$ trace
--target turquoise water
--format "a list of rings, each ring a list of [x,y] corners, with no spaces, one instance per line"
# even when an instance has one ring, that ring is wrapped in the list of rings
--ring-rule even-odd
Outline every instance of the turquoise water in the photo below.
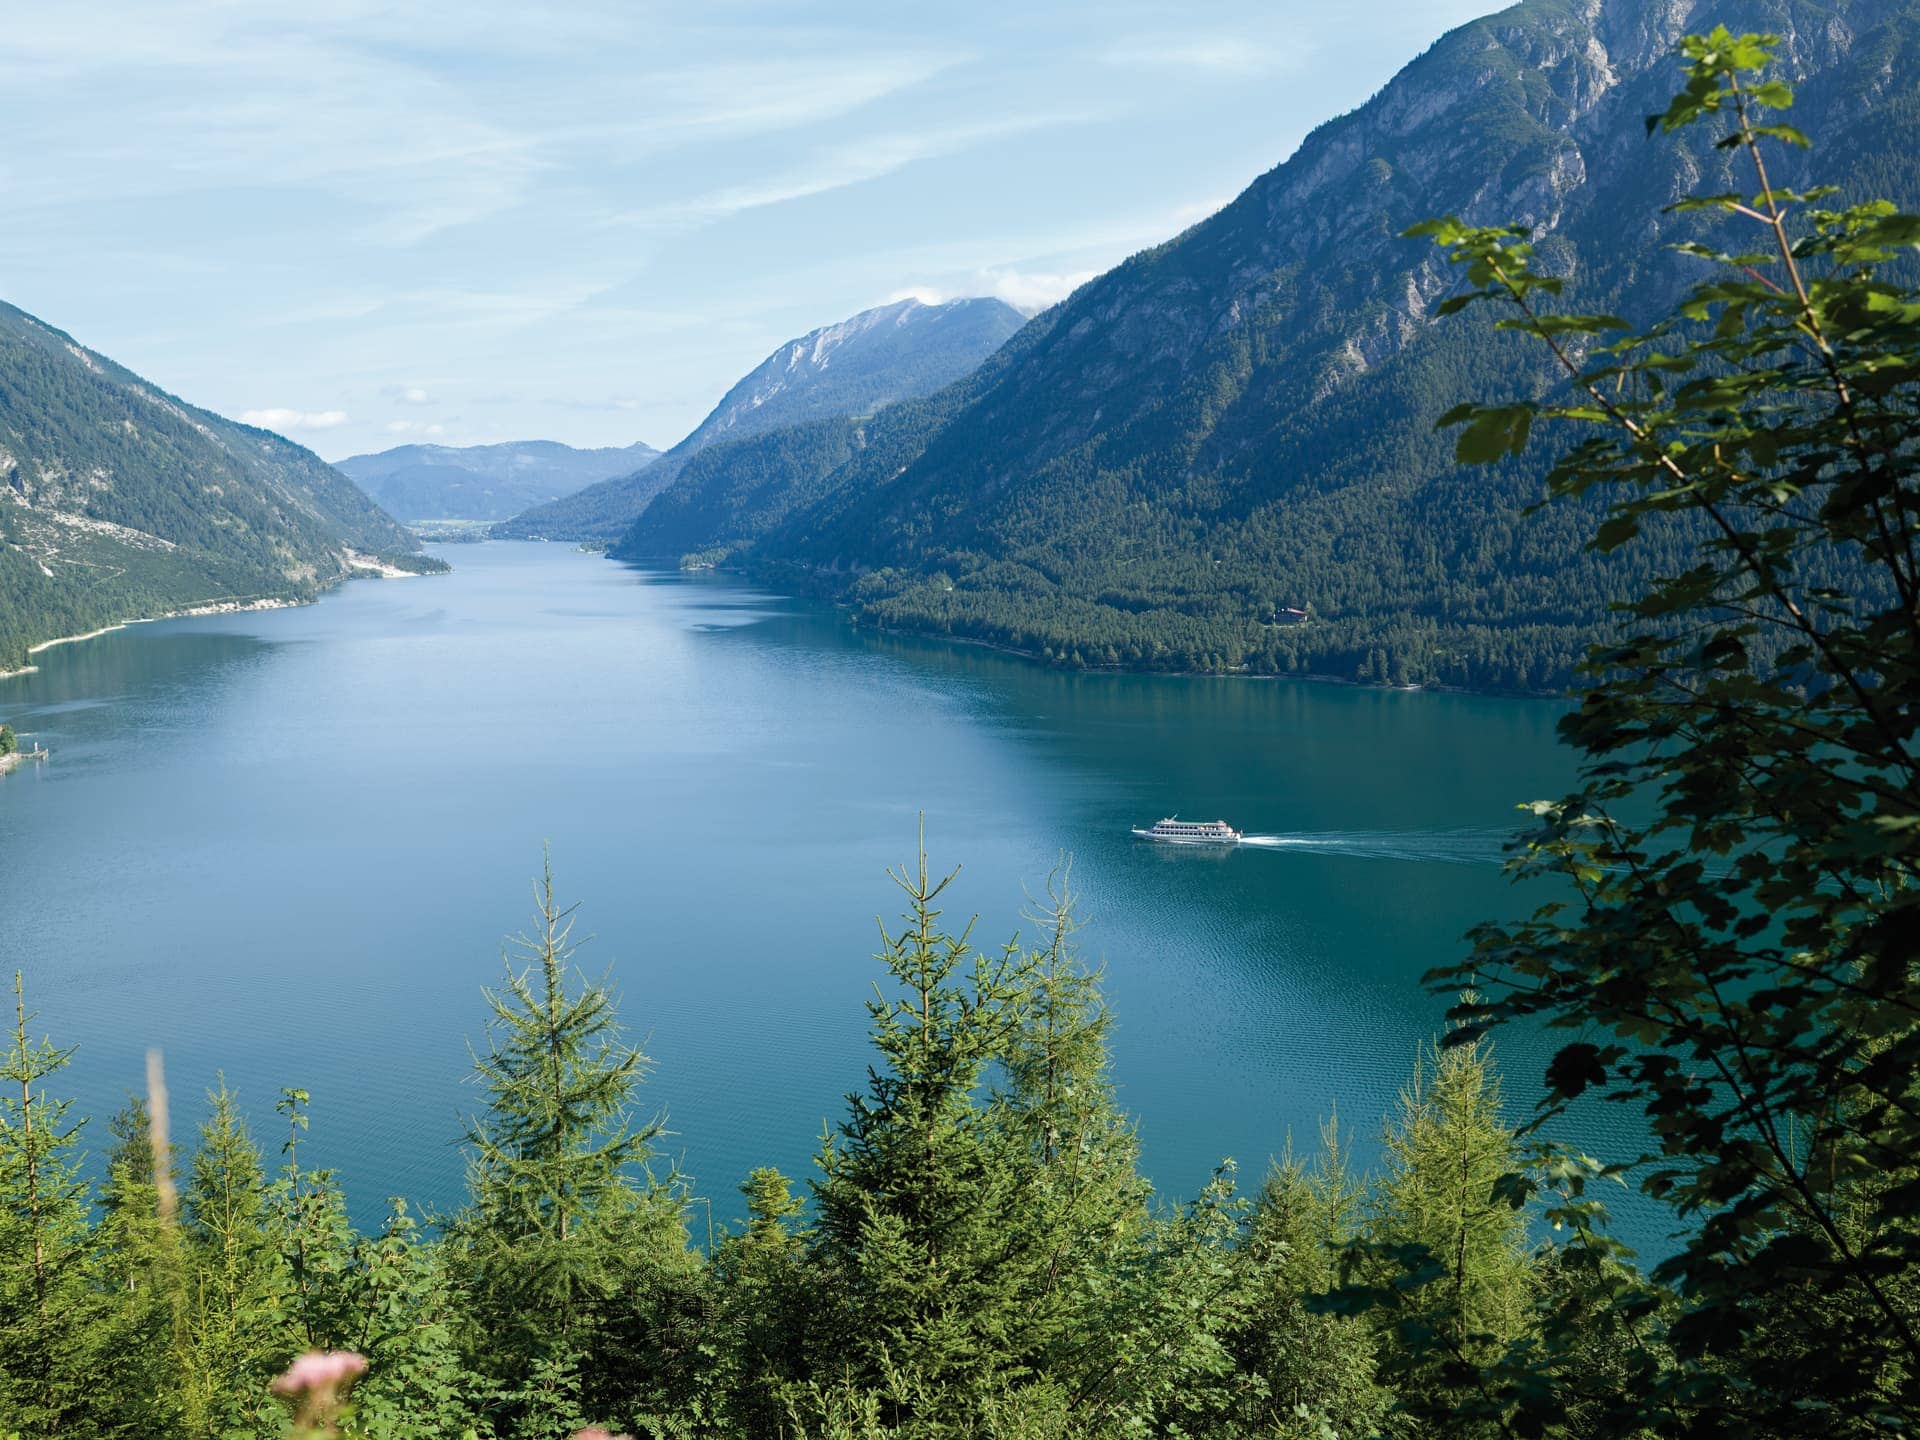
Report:
[[[752,1165],[806,1174],[821,1130],[863,1080],[875,917],[898,909],[885,869],[910,858],[920,812],[936,865],[964,864],[951,909],[979,913],[978,940],[998,944],[1064,851],[1090,920],[1086,948],[1106,966],[1120,1095],[1141,1125],[1147,1171],[1167,1195],[1190,1196],[1227,1155],[1252,1174],[1336,1107],[1345,1125],[1370,1139],[1443,1011],[1417,977],[1460,953],[1465,929],[1524,902],[1496,867],[1514,803],[1561,791],[1571,776],[1549,704],[1296,683],[1057,673],[989,650],[860,634],[836,613],[715,578],[638,571],[548,545],[453,547],[450,577],[352,584],[309,608],[147,625],[42,653],[39,673],[0,682],[0,715],[54,750],[53,762],[0,781],[5,954],[58,1042],[78,1046],[67,1087],[99,1121],[140,1083],[147,1047],[164,1048],[179,1128],[205,1113],[199,1096],[222,1070],[267,1139],[279,1086],[312,1092],[311,1155],[338,1168],[363,1220],[391,1193],[443,1208],[459,1199],[461,1118],[476,1098],[462,1079],[505,934],[525,927],[544,841],[566,898],[581,900],[582,964],[611,973],[656,1065],[646,1095],[669,1115],[667,1150],[724,1218]],[[1154,847],[1127,829],[1172,813],[1229,820],[1260,841],[1230,853]],[[1516,1039],[1503,1052],[1516,1113],[1534,1091],[1539,1049]]]

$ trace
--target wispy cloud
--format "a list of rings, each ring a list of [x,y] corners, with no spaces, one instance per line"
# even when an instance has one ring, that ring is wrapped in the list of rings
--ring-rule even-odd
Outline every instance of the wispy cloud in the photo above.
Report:
[[[1476,0],[1390,0],[1378,7],[1209,0],[1176,8],[1052,0],[1045,6],[877,7],[849,0],[802,8],[739,0],[694,6],[611,0],[534,8],[504,0],[252,0],[73,0],[10,7],[0,51],[0,185],[14,222],[0,229],[4,293],[193,400],[235,415],[260,399],[309,402],[260,407],[248,418],[338,446],[373,448],[439,424],[462,443],[496,432],[602,443],[671,437],[780,340],[861,309],[889,290],[930,299],[992,293],[1028,311],[1056,301],[1091,274],[1177,232],[1216,203],[1178,205],[1261,173],[1319,118],[1355,103]]]
[[[382,427],[386,434],[398,436],[415,435],[431,438],[443,436],[446,432],[446,425],[436,422],[426,422],[397,419],[388,422]]]
[[[581,395],[564,395],[554,397],[548,402],[563,409],[593,412],[631,412],[645,408],[648,402],[639,397],[627,395],[615,395],[596,397]]]
[[[715,189],[688,199],[650,207],[621,217],[625,222],[640,225],[692,225],[720,220],[748,211],[823,194],[885,177],[918,162],[954,155],[979,146],[1074,122],[1079,116],[1039,114],[911,132],[886,133],[821,149],[804,164],[756,181]]]
[[[1100,52],[1100,62],[1119,68],[1197,71],[1217,76],[1252,77],[1270,73],[1296,62],[1294,56],[1249,37],[1226,35],[1202,36],[1169,34],[1136,36],[1117,41]]]
[[[329,430],[345,425],[350,418],[345,410],[304,411],[288,408],[270,407],[243,411],[240,419],[245,424],[280,432]]]
[[[970,58],[964,53],[930,49],[827,50],[753,62],[700,58],[650,69],[633,63],[634,19],[622,4],[581,4],[596,14],[568,27],[573,48],[537,42],[510,7],[477,0],[455,36],[428,6],[416,18],[352,0],[314,0],[295,26],[243,5],[115,6],[110,46],[99,43],[100,23],[60,11],[11,15],[0,61],[0,116],[13,138],[7,177],[12,206],[58,206],[109,193],[126,200],[225,191],[310,191],[344,206],[347,234],[365,246],[403,249],[526,203],[549,176],[565,183],[590,163],[606,174],[692,146],[802,130],[917,86]],[[115,96],[115,104],[76,111],[60,102],[75,93]],[[45,132],[48,163],[34,163],[31,135]],[[671,24],[644,27],[671,44]],[[119,123],[122,110],[140,115],[137,127]],[[492,33],[490,44],[458,38]]]

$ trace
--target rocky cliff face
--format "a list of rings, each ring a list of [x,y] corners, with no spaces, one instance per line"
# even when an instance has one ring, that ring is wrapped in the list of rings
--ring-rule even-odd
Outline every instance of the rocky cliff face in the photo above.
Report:
[[[1272,601],[1305,596],[1360,636],[1414,624],[1440,669],[1413,663],[1415,677],[1456,678],[1434,633],[1454,624],[1555,628],[1568,650],[1591,623],[1591,607],[1561,598],[1570,580],[1601,596],[1609,581],[1580,557],[1576,531],[1547,545],[1517,520],[1538,489],[1538,472],[1461,478],[1431,423],[1456,401],[1547,381],[1530,352],[1487,334],[1479,317],[1434,325],[1433,304],[1458,283],[1428,245],[1399,238],[1406,227],[1437,214],[1530,225],[1582,304],[1652,315],[1701,273],[1664,246],[1710,222],[1660,211],[1689,190],[1752,188],[1705,134],[1648,141],[1642,123],[1679,85],[1674,42],[1717,23],[1783,35],[1782,68],[1801,93],[1794,120],[1822,141],[1811,162],[1783,161],[1775,182],[1790,184],[1809,162],[1826,178],[1911,205],[1920,202],[1915,85],[1920,5],[1904,0],[1529,0],[1448,34],[1356,112],[1327,123],[1217,215],[1081,287],[986,385],[974,384],[906,466],[761,543],[820,571],[887,571],[870,589],[891,618],[981,630],[999,602],[1123,630],[1142,614],[1235,637],[1214,654],[1266,646],[1257,617]],[[959,599],[935,602],[915,585],[938,574]]]
[[[995,298],[968,298],[933,305],[909,298],[816,330],[781,347],[733,387],[689,438],[696,447],[720,439],[738,439],[779,426],[815,419],[867,413],[894,401],[931,392],[972,370],[1024,324],[1018,312]]]
[[[1288,369],[1290,402],[1311,404],[1411,345],[1427,328],[1431,303],[1455,283],[1428,247],[1399,239],[1402,229],[1428,216],[1453,212],[1480,223],[1516,222],[1546,233],[1604,239],[1610,212],[1622,207],[1643,228],[1659,208],[1699,183],[1700,156],[1647,144],[1640,123],[1673,89],[1672,47],[1684,33],[1716,23],[1781,32],[1788,71],[1799,79],[1843,65],[1861,28],[1881,24],[1903,7],[1876,4],[1692,3],[1688,0],[1534,0],[1446,35],[1360,110],[1318,128],[1289,160],[1252,184],[1233,204],[1172,242],[1130,260],[1073,296],[1051,342],[1005,382],[1007,396],[1043,388],[1056,410],[999,441],[1010,462],[1026,468],[1202,381],[1237,343],[1253,342],[1252,370]],[[1232,424],[1231,404],[1208,417],[1207,429]],[[1011,419],[1010,408],[989,397],[981,413]],[[1256,404],[1270,403],[1265,385],[1248,385]]]

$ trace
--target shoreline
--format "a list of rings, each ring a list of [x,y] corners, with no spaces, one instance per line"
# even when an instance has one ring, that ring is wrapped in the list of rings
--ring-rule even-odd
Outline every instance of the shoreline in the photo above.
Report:
[[[19,750],[0,757],[0,777],[6,776],[23,763],[28,761],[43,762],[48,758],[50,752],[37,747],[33,750]]]
[[[429,573],[406,570],[348,550],[348,570],[311,599],[298,599],[287,596],[266,596],[250,599],[212,599],[156,615],[134,617],[80,634],[56,637],[29,646],[26,653],[30,657],[57,646],[90,640],[136,625],[179,619],[297,607],[310,604],[338,585],[354,579],[401,579],[420,578]],[[16,669],[0,669],[0,681],[36,673],[39,667],[30,663]]]
[[[31,657],[54,647],[86,641],[140,625],[181,618],[191,618],[293,607],[313,602],[281,597],[268,597],[249,601],[212,601],[156,615],[134,617],[79,634],[57,637],[28,646],[27,654]],[[29,664],[16,669],[0,671],[0,681],[39,672],[39,666]]]
[[[1049,663],[1040,653],[982,637],[880,622],[850,600],[806,593],[804,586],[780,585],[778,578],[751,565],[708,564],[687,567],[668,557],[615,556],[602,549],[601,557],[641,569],[676,570],[680,575],[707,574],[732,577],[800,599],[828,605],[849,617],[854,628],[892,637],[976,647],[1003,654],[1048,670],[1071,674],[1152,676],[1188,679],[1227,679],[1253,682],[1296,681],[1394,693],[1437,693],[1498,699],[1564,701],[1572,692],[1485,689],[1440,683],[1397,685],[1368,682],[1347,676],[1315,672],[1270,672],[1246,670],[1159,669],[1121,665],[1089,665],[1065,667]]]
[[[756,572],[754,567],[721,565],[677,566],[678,573],[730,576],[802,599],[826,604],[848,616],[854,628],[892,637],[981,648],[1015,658],[1047,670],[1070,674],[1151,676],[1188,679],[1227,679],[1253,682],[1296,681],[1394,693],[1436,693],[1497,699],[1565,701],[1573,692],[1530,690],[1500,690],[1436,683],[1398,685],[1369,682],[1347,676],[1317,672],[1271,672],[1247,670],[1158,669],[1120,665],[1089,665],[1065,667],[1049,663],[1040,653],[982,637],[879,622],[852,601],[804,593],[803,587],[781,587],[775,577]],[[602,557],[642,569],[674,569],[674,562],[665,558],[616,557],[602,550]]]

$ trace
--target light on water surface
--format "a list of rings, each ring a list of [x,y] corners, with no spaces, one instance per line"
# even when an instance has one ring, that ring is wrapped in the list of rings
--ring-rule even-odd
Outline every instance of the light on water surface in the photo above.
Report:
[[[976,941],[999,945],[1068,852],[1093,960],[1105,963],[1121,1098],[1141,1124],[1147,1170],[1165,1194],[1190,1196],[1227,1155],[1253,1180],[1290,1138],[1305,1148],[1334,1106],[1356,1139],[1370,1139],[1444,1010],[1418,976],[1460,953],[1467,927],[1530,902],[1497,869],[1513,804],[1564,790],[1572,772],[1546,704],[1293,683],[1060,673],[986,650],[860,634],[839,615],[717,578],[641,572],[554,545],[449,548],[452,576],[351,585],[309,608],[142,626],[42,654],[40,673],[0,682],[0,714],[53,749],[53,763],[0,782],[8,954],[56,1041],[80,1047],[67,1077],[97,1149],[152,1045],[164,1047],[181,1130],[205,1111],[194,1099],[224,1071],[271,1156],[278,1087],[312,1092],[314,1160],[337,1167],[362,1221],[397,1193],[440,1209],[459,1202],[461,1117],[479,1098],[462,1082],[506,934],[526,927],[543,841],[590,942],[580,963],[615,980],[627,1020],[656,1061],[646,1096],[669,1114],[668,1151],[725,1217],[749,1168],[771,1163],[805,1177],[820,1133],[863,1081],[875,918],[899,910],[884,870],[910,858],[921,811],[935,866],[964,865],[949,913],[979,912]],[[1237,850],[1175,849],[1132,839],[1129,828],[1173,813],[1226,819],[1249,835]],[[1535,1092],[1544,1045],[1514,1036],[1501,1050],[1516,1115]],[[1601,1154],[1632,1141],[1599,1128],[1578,1138]]]

